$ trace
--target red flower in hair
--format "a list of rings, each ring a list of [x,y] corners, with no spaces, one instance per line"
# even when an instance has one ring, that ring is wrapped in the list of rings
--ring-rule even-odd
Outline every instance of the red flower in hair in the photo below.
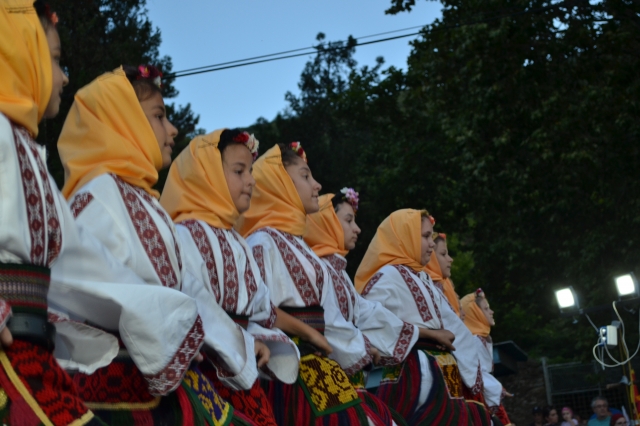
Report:
[[[307,157],[305,152],[303,148],[302,147],[300,142],[293,142],[289,144],[289,148],[293,150],[296,154],[297,155],[305,161],[306,164],[307,160]]]
[[[150,65],[139,65],[138,70],[139,74],[137,78],[138,80],[142,79],[146,79],[150,80],[159,87],[162,87],[161,78],[163,74],[159,70],[159,69],[154,66]]]
[[[241,132],[233,138],[233,141],[237,143],[241,143],[243,144],[247,142],[248,142],[250,135],[246,132]]]

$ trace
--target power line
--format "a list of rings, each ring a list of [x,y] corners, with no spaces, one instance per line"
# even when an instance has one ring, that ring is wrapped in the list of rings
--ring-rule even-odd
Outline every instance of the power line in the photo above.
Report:
[[[280,60],[309,55],[318,52],[318,47],[311,46],[311,47],[302,48],[248,58],[178,71],[167,75],[167,77],[172,77],[176,78],[205,73]],[[432,31],[446,31],[479,24],[488,23],[501,19],[533,13],[537,13],[547,11],[558,7],[564,4],[564,0],[560,2],[536,9],[531,9],[504,15],[497,15],[493,17],[454,25],[437,27],[432,29]],[[324,48],[322,52],[327,52],[374,44],[419,35],[421,31],[392,37],[388,37],[365,42],[358,42],[354,45],[337,46],[329,48]],[[416,26],[407,28],[380,33],[362,37],[360,39],[370,38],[376,36],[405,31],[417,28],[422,28],[422,26]]]

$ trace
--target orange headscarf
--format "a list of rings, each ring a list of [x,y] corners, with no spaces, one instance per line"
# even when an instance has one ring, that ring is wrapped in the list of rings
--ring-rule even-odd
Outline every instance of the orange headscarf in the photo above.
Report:
[[[476,292],[468,294],[461,299],[462,310],[464,311],[465,315],[464,323],[468,327],[472,334],[484,337],[489,336],[491,327],[486,317],[476,302]]]
[[[46,36],[33,5],[33,0],[1,0],[0,8],[0,111],[8,117],[13,122],[26,128],[35,139],[38,133],[38,125],[44,114],[50,98],[52,89],[52,71],[51,56]]]
[[[405,265],[417,272],[421,271],[425,267],[421,263],[421,231],[422,221],[420,211],[412,209],[402,209],[394,212],[384,220],[378,228],[357,271],[355,278],[355,285],[358,292],[362,292],[367,283],[379,269],[386,265]]]
[[[65,169],[65,184],[62,190],[63,195],[68,198],[92,179],[106,173],[113,173],[129,184],[139,187],[155,197],[159,197],[159,192],[151,188],[158,180],[158,170],[162,168],[162,155],[152,128],[144,113],[133,88],[121,67],[120,68],[104,74],[77,92],[74,102],[64,124],[58,143],[58,150]]]
[[[425,270],[434,282],[440,282],[443,287],[443,293],[458,316],[460,315],[459,297],[455,291],[452,281],[448,278],[444,278],[438,261],[436,255],[436,251],[434,250],[431,255],[429,263],[425,266]],[[446,241],[446,234],[440,234],[438,235]]]
[[[318,212],[313,214],[307,215],[307,231],[303,238],[316,254],[320,257],[328,256],[336,253],[345,257],[348,253],[344,246],[344,231],[333,206],[332,201],[334,194],[326,194],[319,197],[319,204],[320,208]]]
[[[264,227],[271,227],[296,236],[301,236],[305,233],[306,223],[306,215],[304,207],[292,180],[283,165],[279,146],[275,145],[258,158],[253,167],[253,176],[257,183],[252,194],[251,205],[248,211],[241,216],[236,226],[237,230],[245,237],[257,230]]]
[[[189,145],[174,161],[169,172],[160,201],[162,205],[176,223],[190,219],[201,220],[216,228],[231,229],[239,217],[239,213],[231,197],[223,170],[222,157],[218,147],[221,134],[226,129],[220,129],[206,135],[198,136],[191,141]]]

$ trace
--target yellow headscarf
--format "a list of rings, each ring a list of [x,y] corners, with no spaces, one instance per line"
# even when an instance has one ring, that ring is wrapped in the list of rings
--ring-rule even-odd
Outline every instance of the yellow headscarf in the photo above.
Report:
[[[491,327],[486,317],[476,302],[476,292],[468,294],[461,299],[462,310],[464,311],[465,315],[464,323],[468,327],[472,334],[484,337],[489,336]]]
[[[162,168],[162,155],[152,128],[144,113],[133,88],[122,68],[104,74],[77,92],[74,102],[64,124],[58,143],[58,150],[65,169],[65,184],[62,190],[63,195],[68,198],[92,179],[103,174],[113,173],[129,184],[139,187],[155,197],[159,197],[158,191],[152,189],[158,178],[158,170]]]
[[[271,227],[296,236],[301,236],[305,233],[306,223],[306,215],[304,207],[292,180],[283,165],[279,146],[275,145],[257,159],[253,167],[253,176],[257,183],[253,191],[250,209],[242,215],[237,223],[236,228],[240,234],[246,237],[260,228]]]
[[[0,5],[0,111],[15,123],[25,127],[34,138],[38,135],[38,125],[44,114],[50,98],[52,89],[52,71],[51,56],[46,36],[33,5],[33,0],[1,0]]]
[[[355,285],[358,292],[362,292],[367,283],[379,269],[386,265],[405,265],[417,272],[421,271],[425,267],[421,263],[421,231],[422,221],[420,211],[412,209],[402,209],[394,212],[384,220],[378,228],[357,271],[355,278]]]
[[[169,172],[160,201],[162,205],[176,223],[190,219],[201,220],[217,228],[228,229],[232,228],[238,218],[239,214],[231,197],[223,170],[222,159],[218,146],[221,134],[226,129],[220,129],[206,135],[198,136],[191,141],[189,145],[174,161]]]
[[[345,256],[349,253],[344,246],[344,231],[333,206],[332,201],[334,194],[326,194],[319,197],[319,204],[320,208],[318,212],[313,214],[307,215],[307,231],[303,238],[314,252],[320,257],[329,256],[336,253]]]
[[[425,270],[434,282],[440,282],[443,287],[443,293],[458,316],[460,315],[460,305],[459,298],[454,288],[452,281],[448,278],[444,278],[443,274],[436,256],[436,251],[434,250],[431,255],[429,263],[425,266]],[[438,235],[446,241],[446,234],[440,234]]]

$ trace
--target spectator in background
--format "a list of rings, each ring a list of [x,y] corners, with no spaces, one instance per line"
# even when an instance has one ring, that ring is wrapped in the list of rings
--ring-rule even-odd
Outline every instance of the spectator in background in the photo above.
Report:
[[[592,400],[591,407],[594,411],[595,417],[590,419],[587,426],[609,426],[611,418],[611,414],[609,411],[608,402],[605,398],[601,396],[597,396]]]
[[[552,406],[547,406],[544,410],[545,426],[560,426],[558,412],[556,408]]]
[[[538,406],[534,407],[532,411],[532,415],[534,420],[530,425],[531,426],[544,426],[543,410],[539,407]]]
[[[621,414],[613,414],[611,417],[610,422],[610,426],[628,426],[629,424],[625,417]]]
[[[563,420],[561,424],[561,426],[574,426],[578,425],[578,422],[574,417],[572,409],[569,407],[563,407],[561,411],[562,418]]]

